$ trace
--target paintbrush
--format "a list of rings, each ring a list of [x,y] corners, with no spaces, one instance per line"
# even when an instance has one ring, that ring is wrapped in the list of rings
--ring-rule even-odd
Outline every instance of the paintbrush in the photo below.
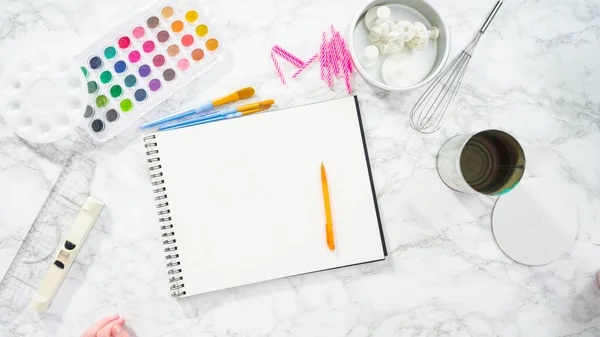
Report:
[[[227,119],[235,118],[263,111],[269,109],[276,102],[273,100],[267,100],[261,102],[253,103],[223,111],[216,112],[208,114],[195,118],[170,125],[162,126],[158,129],[162,131],[182,128],[190,126],[209,123]]]
[[[251,86],[237,91],[227,96],[206,102],[196,107],[191,107],[147,123],[141,125],[139,129],[145,129],[182,118],[195,114],[205,112],[213,109],[216,107],[226,104],[238,101],[238,100],[250,98],[254,95],[255,91]]]

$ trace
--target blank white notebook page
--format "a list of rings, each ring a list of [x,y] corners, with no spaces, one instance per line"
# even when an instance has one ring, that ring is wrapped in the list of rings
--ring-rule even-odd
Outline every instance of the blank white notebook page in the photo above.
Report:
[[[384,259],[384,247],[354,97],[254,115],[156,134],[157,142],[180,260],[186,296],[278,278]],[[329,186],[336,250],[330,251],[326,243],[325,214],[320,171],[321,161],[325,165]]]

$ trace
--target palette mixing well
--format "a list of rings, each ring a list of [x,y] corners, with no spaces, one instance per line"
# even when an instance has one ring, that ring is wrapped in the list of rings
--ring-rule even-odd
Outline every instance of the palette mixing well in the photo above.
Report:
[[[208,17],[197,8],[188,5],[182,6],[166,1],[161,1],[140,13],[92,45],[77,58],[82,63],[81,70],[86,78],[89,101],[84,113],[89,133],[95,140],[106,141],[125,129],[191,81],[205,73],[222,58],[221,42]]]
[[[49,54],[39,51],[15,59],[2,70],[3,75],[0,79],[0,91],[3,97],[0,103],[0,114],[15,133],[26,140],[38,143],[50,143],[64,138],[78,126],[82,119],[81,115],[85,108],[86,104],[85,83],[78,69],[72,59],[66,57]]]

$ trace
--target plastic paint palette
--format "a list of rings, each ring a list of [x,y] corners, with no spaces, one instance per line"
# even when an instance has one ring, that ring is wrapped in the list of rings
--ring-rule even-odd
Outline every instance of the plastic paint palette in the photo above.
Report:
[[[87,128],[93,139],[100,141],[106,141],[125,129],[192,80],[200,76],[222,58],[221,43],[208,17],[188,3],[161,1],[140,13],[92,45],[77,58],[82,63],[81,70],[86,78],[89,100],[84,116],[88,122]]]
[[[75,129],[83,119],[81,115],[86,106],[86,99],[85,82],[75,62],[70,58],[50,55],[43,52],[37,52],[17,58],[3,69],[3,75],[0,79],[0,91],[3,97],[0,103],[0,114],[15,133],[26,140],[38,143],[49,143],[62,139]]]

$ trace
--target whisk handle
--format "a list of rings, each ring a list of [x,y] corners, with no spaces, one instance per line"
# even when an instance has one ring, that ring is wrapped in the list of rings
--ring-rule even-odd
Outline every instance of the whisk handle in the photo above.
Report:
[[[494,7],[490,13],[479,31],[483,34],[487,29],[493,19],[499,10],[503,3],[503,0],[499,0]]]

